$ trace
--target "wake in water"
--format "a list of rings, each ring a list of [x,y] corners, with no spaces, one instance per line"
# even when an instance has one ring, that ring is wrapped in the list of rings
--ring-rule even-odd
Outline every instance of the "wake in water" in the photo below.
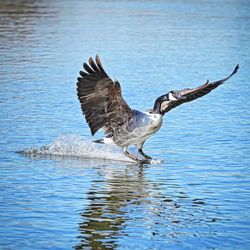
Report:
[[[130,162],[134,162],[123,154],[122,149],[118,147],[102,144],[95,143],[89,140],[87,140],[82,137],[74,135],[68,135],[66,136],[62,136],[56,139],[52,144],[39,147],[35,147],[23,150],[19,152],[25,155],[30,156],[70,156],[86,158],[96,158],[101,159],[121,161]],[[152,164],[158,164],[162,162],[161,160],[152,160]]]

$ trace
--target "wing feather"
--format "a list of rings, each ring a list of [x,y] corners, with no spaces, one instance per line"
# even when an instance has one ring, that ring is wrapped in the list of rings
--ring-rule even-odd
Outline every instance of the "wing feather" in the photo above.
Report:
[[[96,65],[92,57],[90,57],[89,60],[89,64],[93,69],[95,71],[100,71],[98,67]]]
[[[92,57],[89,58],[89,65],[86,63],[82,64],[85,71],[80,71],[80,77],[77,78],[77,92],[78,98],[80,102],[82,111],[93,135],[102,127],[106,133],[114,133],[118,129],[119,125],[124,123],[131,115],[132,111],[122,96],[121,87],[118,81],[112,81],[105,71],[100,60],[99,56],[97,55],[94,62]]]
[[[210,83],[208,81],[204,84],[198,87],[190,89],[190,88],[177,91],[174,92],[181,97],[177,99],[179,100],[171,101],[167,104],[164,109],[164,114],[174,108],[184,103],[192,101],[203,96],[207,94],[217,87],[222,84],[226,81],[238,71],[239,67],[239,65],[237,64],[232,73],[227,77],[223,79]]]

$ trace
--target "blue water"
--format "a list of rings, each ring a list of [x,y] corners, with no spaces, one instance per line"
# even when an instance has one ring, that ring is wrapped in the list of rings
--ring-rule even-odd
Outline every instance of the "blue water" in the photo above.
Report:
[[[250,105],[249,93],[250,45],[250,4],[248,0],[206,1],[79,1],[4,1],[0,1],[0,85],[0,148],[0,249],[207,249],[250,249]],[[93,145],[89,129],[82,116],[76,94],[76,79],[84,61],[97,53],[100,55],[105,68],[111,77],[121,82],[124,96],[131,107],[143,110],[151,108],[155,98],[171,90],[197,86],[208,80],[218,80],[230,74],[236,64],[240,64],[240,72],[222,86],[203,98],[179,107],[166,114],[162,129],[145,144],[145,152],[158,160],[151,165],[139,166],[125,160],[120,149]],[[102,136],[101,132],[95,136],[96,140]]]

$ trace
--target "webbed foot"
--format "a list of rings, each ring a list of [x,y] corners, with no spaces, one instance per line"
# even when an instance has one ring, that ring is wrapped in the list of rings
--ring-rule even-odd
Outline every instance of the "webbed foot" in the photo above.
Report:
[[[151,163],[151,159],[138,159],[138,163],[141,164],[150,164]]]
[[[142,159],[137,158],[136,156],[132,154],[127,151],[127,148],[124,148],[124,154],[131,159],[139,163],[140,164],[150,164],[150,162],[152,158],[150,156],[150,158]]]

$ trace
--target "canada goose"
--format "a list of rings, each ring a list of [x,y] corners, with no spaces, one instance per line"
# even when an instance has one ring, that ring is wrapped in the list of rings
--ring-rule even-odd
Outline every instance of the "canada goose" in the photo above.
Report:
[[[205,95],[226,81],[239,70],[239,65],[237,65],[229,76],[221,80],[210,83],[208,81],[204,84],[195,88],[189,88],[177,91],[171,91],[161,96],[156,99],[152,110],[146,112],[142,112],[134,109],[131,109],[122,96],[120,83],[117,80],[113,81],[106,73],[101,63],[99,56],[97,55],[94,62],[91,56],[89,59],[89,65],[86,63],[82,64],[85,71],[80,71],[80,76],[77,83],[77,93],[81,106],[82,111],[93,135],[101,128],[105,131],[106,137],[100,140],[94,142],[101,142],[109,144],[115,144],[123,148],[124,154],[135,161],[141,163],[149,163],[152,158],[144,153],[142,149],[145,141],[153,134],[160,129],[162,122],[162,118],[166,112],[182,104],[196,99]],[[138,148],[138,152],[145,158],[141,159],[128,152],[128,147],[133,144]]]

